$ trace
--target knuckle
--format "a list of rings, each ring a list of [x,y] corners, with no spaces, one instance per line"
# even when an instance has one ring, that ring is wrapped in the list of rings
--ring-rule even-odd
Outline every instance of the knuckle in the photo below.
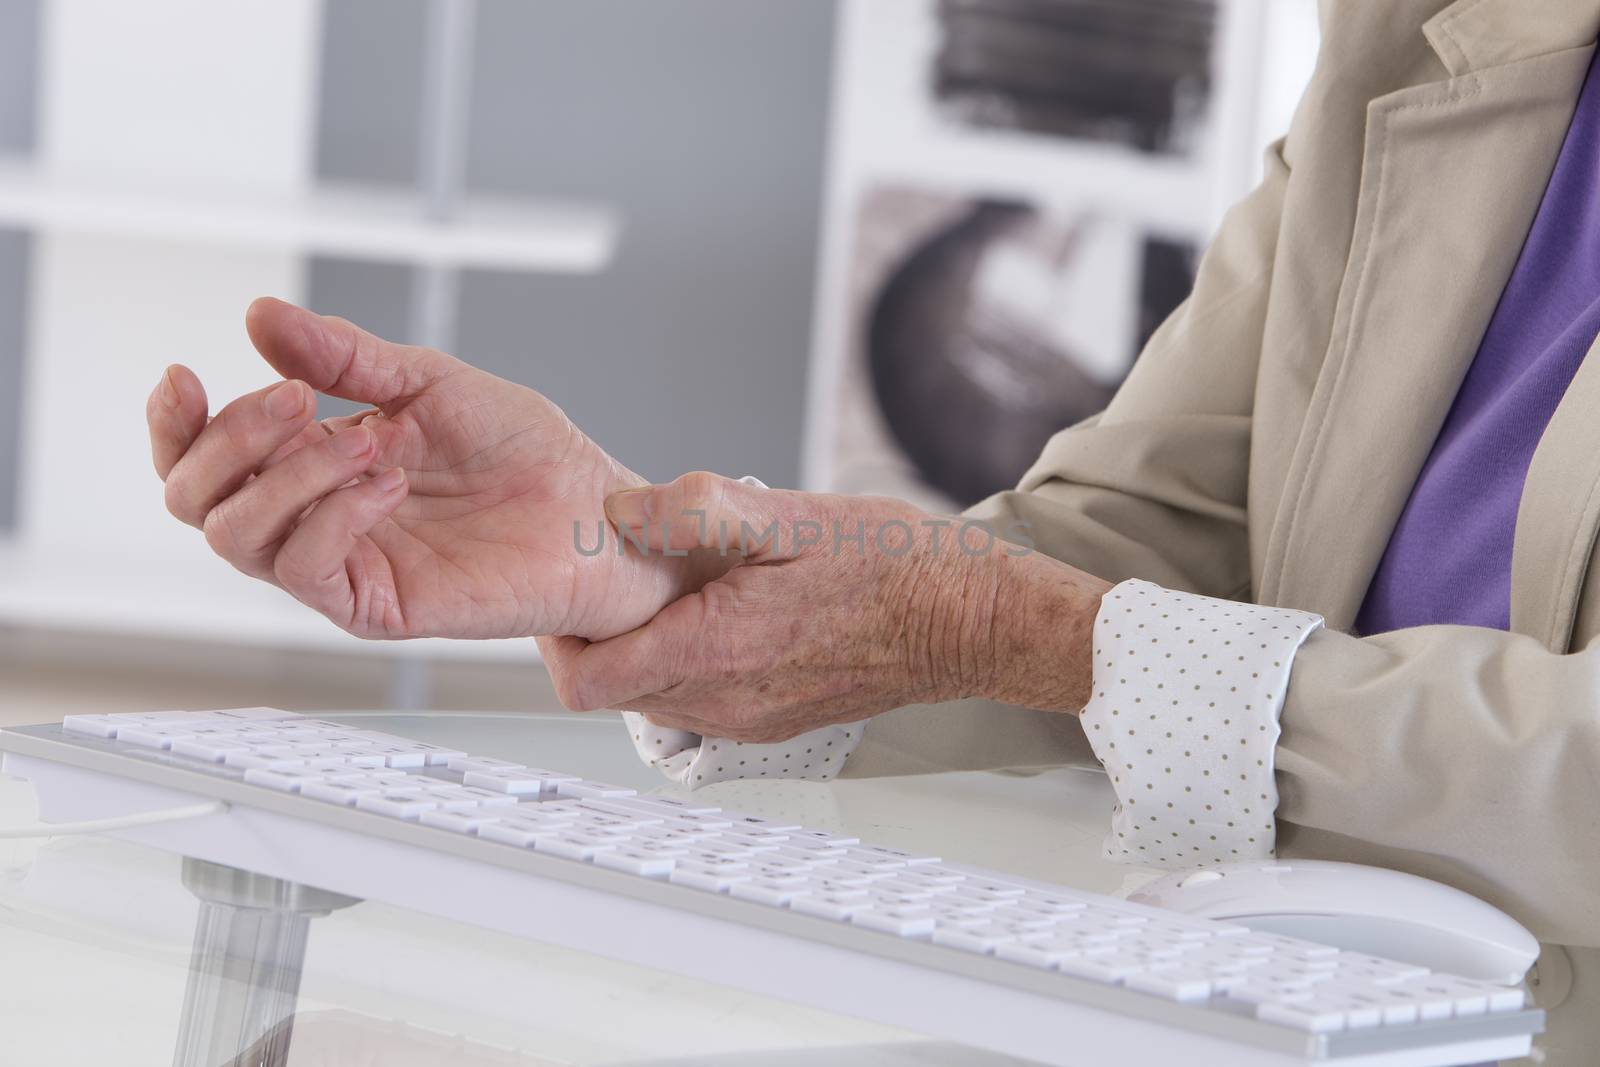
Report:
[[[563,705],[572,711],[583,712],[598,710],[597,695],[591,682],[580,671],[568,670],[555,678],[557,694]]]
[[[229,448],[235,451],[244,451],[253,447],[258,429],[262,424],[263,406],[259,400],[254,406],[255,410],[247,410],[247,405],[236,401],[223,409],[213,421],[214,426],[224,439]]]
[[[291,591],[304,588],[311,577],[304,560],[296,552],[280,551],[274,559],[272,567],[273,575],[284,588]]]
[[[221,502],[205,516],[201,528],[208,544],[217,555],[232,562],[237,562],[253,558],[261,553],[267,547],[264,539],[249,532],[247,525],[240,522],[237,507],[231,498]]]
[[[683,511],[695,510],[712,513],[720,502],[722,494],[722,479],[717,475],[704,471],[696,471],[683,475],[678,481],[678,488]]]
[[[209,547],[219,556],[225,559],[230,559],[239,554],[240,545],[235,531],[227,513],[229,509],[225,501],[210,511],[204,518],[201,527],[202,532]]]
[[[195,524],[194,509],[184,480],[178,477],[169,477],[165,484],[164,493],[164,502],[167,510],[174,517],[186,523]]]

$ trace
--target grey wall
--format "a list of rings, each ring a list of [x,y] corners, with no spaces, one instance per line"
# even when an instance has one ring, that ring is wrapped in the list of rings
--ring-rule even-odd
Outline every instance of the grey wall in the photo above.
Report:
[[[695,467],[755,474],[777,485],[797,482],[835,8],[831,0],[482,0],[478,22],[468,181],[476,189],[605,201],[619,209],[626,223],[618,259],[605,274],[583,278],[473,272],[463,281],[458,352],[478,365],[545,391],[617,457],[648,476],[665,479]],[[421,0],[330,0],[318,169],[330,176],[407,181],[415,176],[417,55],[423,45]],[[400,332],[410,289],[403,272],[319,261],[312,270],[311,300],[318,307]]]
[[[318,172],[325,177],[410,183],[416,178],[419,143],[418,111],[421,94],[426,0],[330,0],[325,4],[320,75],[320,115],[316,143]]]
[[[6,0],[0,7],[0,153],[27,151],[32,147],[35,132],[39,19],[40,9],[38,0]]]
[[[24,343],[26,282],[29,244],[26,234],[0,229],[0,534],[15,526],[21,389]],[[39,8],[38,0],[8,0],[0,5],[0,155],[27,152],[32,148],[35,135]]]

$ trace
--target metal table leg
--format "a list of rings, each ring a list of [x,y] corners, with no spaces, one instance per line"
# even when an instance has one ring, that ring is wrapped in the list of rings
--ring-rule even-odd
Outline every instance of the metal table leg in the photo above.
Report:
[[[286,1062],[311,919],[358,902],[353,898],[187,857],[183,866],[183,882],[201,901],[173,1067],[281,1067]]]

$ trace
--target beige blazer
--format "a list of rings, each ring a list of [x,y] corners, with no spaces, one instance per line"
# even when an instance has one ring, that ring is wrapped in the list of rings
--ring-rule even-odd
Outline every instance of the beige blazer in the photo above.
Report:
[[[1320,612],[1330,628],[1305,645],[1294,666],[1278,757],[1280,855],[1337,858],[1402,868],[1459,886],[1507,909],[1548,942],[1600,946],[1600,567],[1593,564],[1600,513],[1600,357],[1590,354],[1537,448],[1519,511],[1513,560],[1512,633],[1434,625],[1359,640],[1347,634],[1392,530],[1513,269],[1566,134],[1600,31],[1600,0],[1323,0],[1323,54],[1286,138],[1269,151],[1265,183],[1230,213],[1201,267],[1193,297],[1159,330],[1107,412],[1056,436],[1018,489],[988,500],[975,511],[992,520],[1026,519],[1043,551],[1113,581],[1137,576],[1183,590]],[[962,717],[944,710],[942,720],[898,714],[868,731],[863,764],[893,765],[884,749],[931,747],[925,765],[1036,762],[1082,753],[1070,722]],[[916,769],[917,757],[901,755],[897,769]]]

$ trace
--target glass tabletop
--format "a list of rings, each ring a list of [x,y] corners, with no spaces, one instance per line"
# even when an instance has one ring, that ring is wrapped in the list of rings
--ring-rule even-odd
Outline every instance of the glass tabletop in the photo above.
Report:
[[[384,1065],[749,1063],[778,1064],[995,1064],[1015,1061],[936,1042],[918,1034],[370,901],[354,901],[302,887],[267,911],[239,885],[244,875],[117,839],[89,836],[0,843],[0,1060],[18,1063]],[[1016,874],[1105,893],[1124,893],[1153,874],[1107,863],[1098,854],[1112,800],[1102,774],[1058,768],[1037,774],[959,773],[812,783],[787,781],[729,782],[696,791],[697,799]],[[636,759],[617,716],[372,712],[320,716],[473,752],[547,766],[660,794],[682,793]],[[249,1042],[196,1044],[195,1021],[230,1005],[254,1017]],[[35,818],[32,788],[21,780],[0,777],[0,826]]]

